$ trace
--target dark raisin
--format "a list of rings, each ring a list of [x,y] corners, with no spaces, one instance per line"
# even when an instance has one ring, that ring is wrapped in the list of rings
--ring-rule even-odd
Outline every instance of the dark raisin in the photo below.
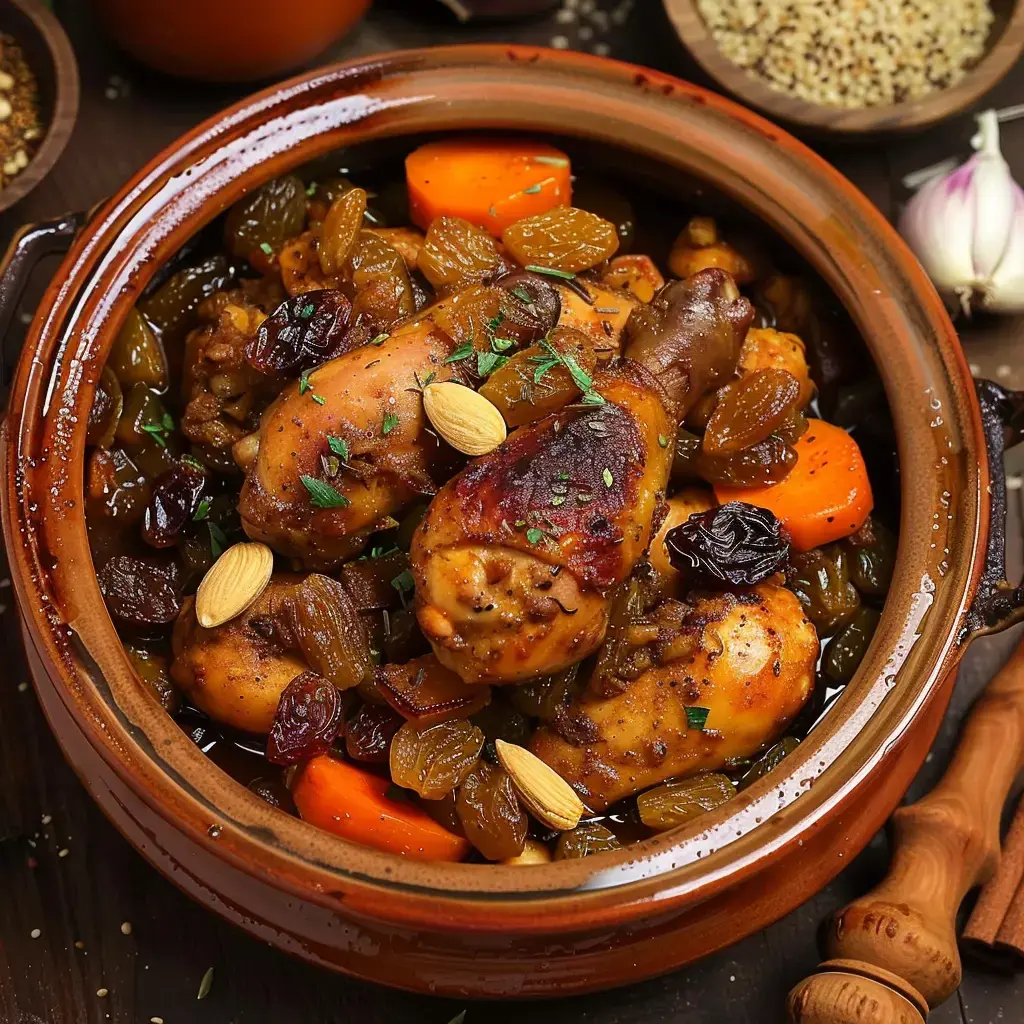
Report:
[[[270,256],[283,245],[285,241],[299,234],[304,228],[306,216],[306,191],[302,180],[293,175],[287,175],[268,182],[233,206],[226,217],[225,238],[229,250],[235,255],[245,259],[262,271],[270,265]]]
[[[266,756],[272,763],[286,765],[294,764],[325,752],[339,733],[342,723],[342,705],[340,695],[334,685],[314,672],[306,671],[295,677],[282,692],[267,741]]]
[[[695,464],[698,475],[709,483],[741,487],[755,487],[772,485],[785,479],[797,461],[796,451],[780,437],[773,435],[760,442],[740,451],[714,457],[701,449],[698,453]]]
[[[391,742],[395,734],[404,723],[404,719],[389,706],[363,704],[348,723],[345,737],[346,751],[353,760],[372,763],[384,763],[388,761]]]
[[[768,578],[785,567],[789,557],[789,541],[778,519],[768,510],[742,502],[731,502],[705,512],[692,515],[686,522],[667,532],[666,543],[672,565],[683,573],[689,585],[700,588],[718,590],[734,586],[752,586]]]
[[[886,527],[871,517],[858,532],[844,539],[841,544],[850,556],[850,578],[862,595],[882,598],[887,592],[894,568],[896,553],[896,539]]]
[[[256,370],[269,376],[290,375],[313,368],[339,355],[344,351],[351,304],[345,294],[335,288],[300,293],[286,300],[261,324],[246,348],[246,359]]]
[[[823,668],[825,675],[837,683],[844,684],[850,681],[860,664],[880,620],[880,613],[873,608],[861,607],[853,616],[847,625],[833,638],[826,651]]]
[[[537,337],[530,339],[523,339],[524,343],[545,336],[558,322],[561,311],[561,301],[557,289],[541,275],[525,270],[518,270],[497,278],[494,283],[511,294],[519,302],[503,307],[505,315],[519,326],[533,329]]]
[[[160,475],[154,483],[151,495],[145,509],[142,528],[143,539],[153,547],[164,548],[172,546],[177,542],[182,531],[191,520],[199,505],[208,479],[205,471],[196,465],[186,462],[180,462]]]
[[[176,618],[181,604],[181,575],[177,563],[170,559],[140,558],[128,555],[118,555],[108,560],[98,574],[98,582],[110,613],[128,623],[141,626],[170,623]]]
[[[831,544],[794,555],[791,565],[787,570],[787,585],[797,596],[804,608],[805,613],[817,629],[819,636],[831,636],[850,621],[860,606],[860,595],[850,579],[850,563],[846,550],[839,544]]]

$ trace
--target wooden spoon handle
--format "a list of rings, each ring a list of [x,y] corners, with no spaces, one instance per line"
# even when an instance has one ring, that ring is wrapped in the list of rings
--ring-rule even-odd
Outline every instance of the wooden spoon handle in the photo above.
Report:
[[[880,984],[915,1004],[915,992],[932,1009],[947,998],[959,985],[961,970],[955,930],[956,911],[967,890],[991,877],[1000,858],[1000,812],[1015,778],[1024,765],[1024,647],[1021,643],[970,711],[950,766],[936,788],[916,804],[900,807],[894,814],[891,871],[873,891],[833,916],[825,929],[824,944],[831,963],[793,989],[787,1003],[790,1020],[802,1024],[864,1024],[868,1021],[917,1020],[909,1010],[899,1017],[864,1015],[865,1005],[884,1011],[877,992]],[[832,992],[845,991],[843,1003],[828,997],[825,988]],[[850,985],[865,998],[850,1000]],[[907,984],[895,988],[892,974]],[[849,987],[837,984],[837,972]]]

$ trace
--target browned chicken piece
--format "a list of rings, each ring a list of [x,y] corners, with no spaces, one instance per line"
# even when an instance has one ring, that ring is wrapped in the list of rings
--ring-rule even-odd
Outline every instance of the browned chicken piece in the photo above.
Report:
[[[575,788],[590,809],[598,812],[619,800],[668,779],[722,768],[729,759],[754,755],[777,738],[800,711],[812,691],[819,648],[817,635],[793,592],[765,582],[746,592],[700,597],[682,626],[693,633],[694,654],[647,670],[622,693],[605,699],[586,692],[551,724],[539,728],[530,748]],[[703,728],[688,724],[687,708],[708,711]]]
[[[300,577],[276,575],[258,599],[238,617],[216,628],[203,628],[196,620],[193,596],[186,599],[175,623],[172,639],[173,660],[170,671],[172,677],[194,704],[220,723],[252,733],[265,733],[269,731],[282,692],[291,680],[309,667],[299,653],[286,650],[275,635],[274,622],[281,613],[282,605],[291,595]]]
[[[676,423],[689,404],[717,379],[719,364],[733,369],[753,310],[724,272],[711,271],[664,288],[630,346],[636,356],[593,378],[604,404],[572,406],[515,432],[502,447],[473,463],[441,489],[415,534],[411,551],[418,621],[440,661],[468,682],[510,683],[559,670],[585,657],[601,643],[608,621],[610,591],[627,577],[650,543],[653,518],[667,484]]]
[[[751,328],[748,332],[741,351],[738,368],[741,375],[762,369],[781,369],[790,373],[800,383],[799,407],[804,407],[814,395],[815,386],[811,378],[804,343],[797,335],[768,328]]]
[[[390,524],[389,517],[417,496],[435,492],[434,473],[450,468],[451,455],[427,428],[420,387],[431,373],[436,381],[451,379],[452,367],[443,361],[452,352],[452,339],[426,322],[414,330],[391,336],[378,345],[365,345],[320,366],[302,380],[291,384],[265,412],[259,426],[258,449],[240,492],[239,509],[246,534],[269,545],[277,552],[299,558],[309,567],[328,567],[360,551],[371,533]]]
[[[636,299],[644,303],[652,301],[653,297],[665,284],[663,276],[649,256],[641,254],[631,254],[613,257],[610,261],[601,279],[602,284],[614,288],[626,290]]]
[[[688,520],[691,515],[706,511],[717,504],[714,495],[709,488],[698,486],[684,488],[668,499],[666,513],[650,547],[648,558],[657,575],[661,592],[666,595],[675,595],[677,588],[679,573],[670,563],[665,542],[667,532]]]

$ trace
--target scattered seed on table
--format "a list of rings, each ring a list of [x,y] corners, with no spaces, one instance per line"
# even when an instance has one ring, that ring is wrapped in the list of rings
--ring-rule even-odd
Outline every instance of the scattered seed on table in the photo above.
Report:
[[[108,995],[108,989],[104,987],[100,987],[102,988],[97,989],[96,994],[98,997],[103,998]]]
[[[122,933],[126,936],[132,934],[132,926],[130,922],[126,921],[121,923],[120,929]]]
[[[38,939],[41,935],[41,929],[35,927],[30,933],[30,937],[33,939]]]

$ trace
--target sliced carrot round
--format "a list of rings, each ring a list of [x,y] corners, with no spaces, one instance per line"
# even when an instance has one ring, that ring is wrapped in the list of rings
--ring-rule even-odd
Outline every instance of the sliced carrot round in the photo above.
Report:
[[[718,502],[741,501],[767,509],[774,513],[789,533],[794,549],[805,551],[842,538],[856,532],[865,522],[873,507],[873,497],[865,464],[858,445],[844,429],[819,419],[809,419],[807,432],[794,444],[798,459],[785,479],[774,485],[750,488],[714,485]]]
[[[390,798],[387,793],[390,784],[387,780],[327,755],[309,759],[297,774],[292,789],[293,798],[302,819],[324,830],[371,847],[420,860],[459,861],[471,850],[468,840],[445,829],[416,804]]]
[[[405,159],[411,219],[425,231],[435,218],[442,215],[461,217],[499,237],[505,228],[519,220],[571,202],[571,167],[567,155],[551,145],[520,138],[458,136],[427,143],[414,151]]]

